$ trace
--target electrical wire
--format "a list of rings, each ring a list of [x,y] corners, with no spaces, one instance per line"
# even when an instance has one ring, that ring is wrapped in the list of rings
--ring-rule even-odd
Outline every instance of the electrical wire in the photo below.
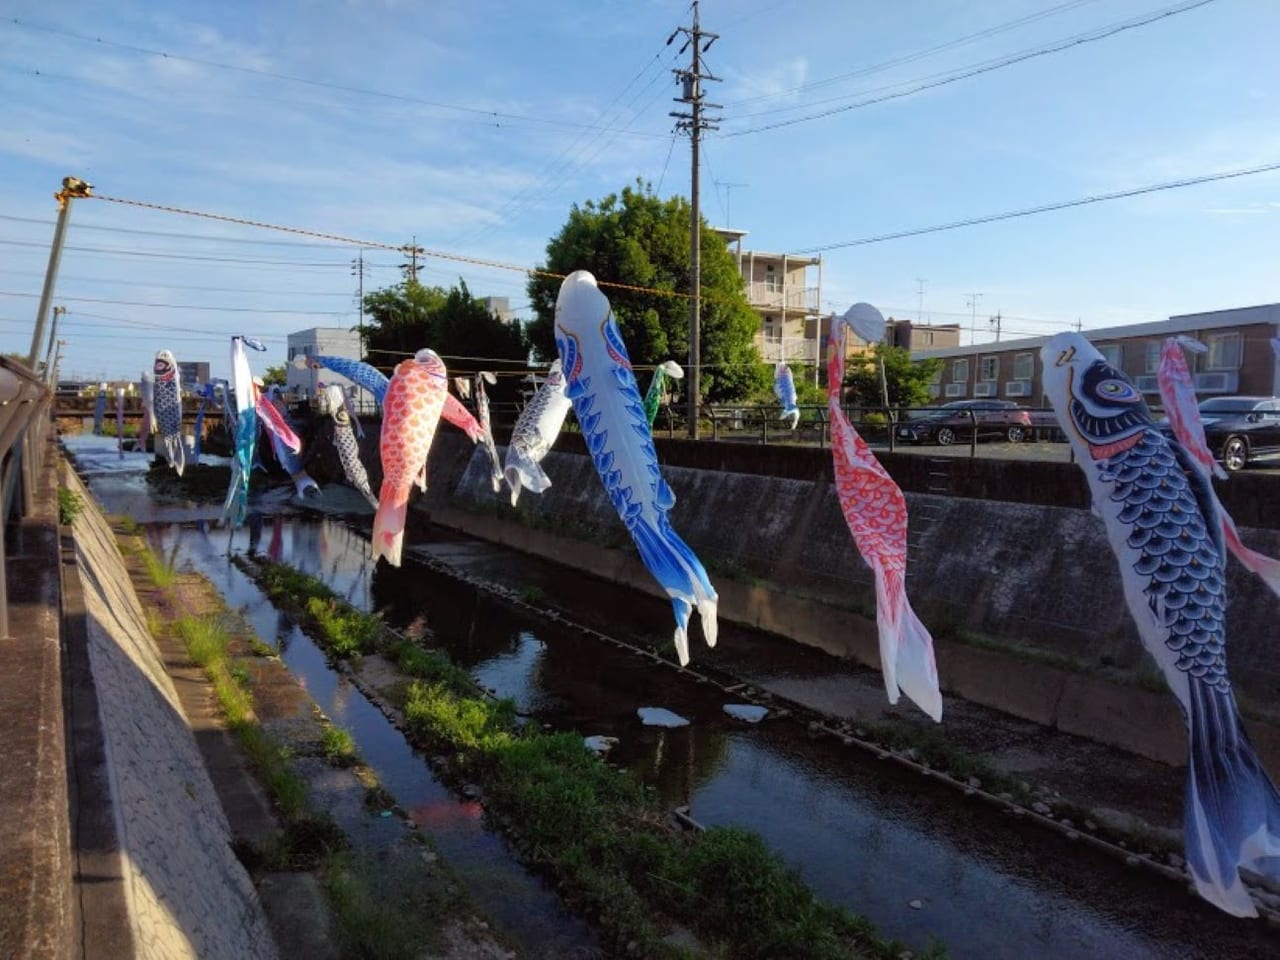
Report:
[[[279,314],[285,315],[347,317],[353,315],[353,311],[327,311],[284,309],[270,309],[251,307],[233,307],[146,302],[103,298],[92,298],[59,295],[58,299],[70,302],[109,304],[151,308],[274,315]],[[0,291],[0,296],[38,299],[40,295],[26,292]]]
[[[86,230],[181,239],[250,245],[293,247],[300,247],[314,249],[331,249],[331,245],[306,241],[278,240],[239,238],[214,235],[140,229],[115,226],[81,223],[77,222],[73,228],[77,230]],[[57,221],[11,215],[0,214],[0,220],[54,227]]]
[[[871,75],[920,60],[948,50],[997,35],[1026,24],[1099,1],[1095,0],[1070,0],[1068,2],[930,47],[864,67],[848,73],[809,82],[784,90],[752,96],[729,102],[725,106],[730,108],[746,104],[781,98]]]
[[[489,125],[501,126],[500,121],[507,120],[570,129],[591,129],[591,125],[580,123],[434,101],[412,95],[352,86],[329,81],[297,76],[256,68],[166,52],[123,42],[85,35],[59,27],[35,23],[14,17],[6,21],[16,27],[163,59],[190,63],[238,73],[358,95],[386,99],[460,113],[465,115],[483,117]],[[635,133],[630,135],[652,139],[659,136],[654,134]]]
[[[745,129],[720,133],[723,138],[733,138],[786,127],[827,117],[909,96],[1072,48],[1095,42],[1203,7],[1219,0],[1186,0],[1182,3],[1087,35],[1078,35],[1057,43],[967,68],[958,73],[950,73],[932,81],[919,83],[908,89],[859,100],[818,112]],[[796,106],[761,112],[762,114],[811,107],[815,104]]]
[[[118,247],[97,247],[66,244],[62,250],[94,253],[107,255],[152,258],[170,260],[227,263],[272,266],[285,266],[307,268],[340,266],[346,268],[350,266],[349,260],[322,261],[275,260],[256,258],[240,258],[190,254],[177,254],[160,251],[131,249]],[[0,239],[0,244],[46,250],[50,247],[47,242],[21,241]]]
[[[800,249],[799,253],[815,253],[883,242],[890,240],[922,235],[1075,207],[1212,182],[1238,178],[1280,170],[1280,161],[1248,168],[1204,175],[1103,194],[1094,195],[1001,213],[982,216],[926,227],[918,228]]]

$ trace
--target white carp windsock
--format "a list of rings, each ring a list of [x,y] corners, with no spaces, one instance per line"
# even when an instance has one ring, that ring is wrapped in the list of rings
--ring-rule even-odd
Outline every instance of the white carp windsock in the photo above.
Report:
[[[326,400],[333,423],[333,441],[345,476],[349,484],[364,496],[376,510],[379,500],[372,492],[366,469],[360,457],[358,441],[353,429],[353,420],[346,402],[346,393],[339,385],[331,384],[325,388]]]
[[[266,349],[250,338],[236,336],[231,338],[231,378],[230,395],[234,397],[236,412],[231,478],[222,516],[237,527],[243,522],[247,512],[249,488],[257,435],[259,427],[256,410],[256,390],[245,349],[246,345],[259,349]]]
[[[1214,457],[1208,446],[1197,403],[1193,380],[1183,351],[1184,347],[1195,352],[1207,352],[1207,346],[1189,337],[1169,337],[1163,344],[1157,378],[1161,398],[1175,438],[1207,481],[1213,476],[1224,479],[1228,476]],[[1274,592],[1280,595],[1280,561],[1253,550],[1243,544],[1233,520],[1222,505],[1210,483],[1207,488],[1213,495],[1226,546],[1244,566],[1262,578]]]
[[[489,459],[491,470],[491,484],[494,493],[499,493],[504,479],[503,467],[498,455],[493,436],[489,402],[485,386],[486,382],[491,385],[496,383],[497,378],[492,372],[481,371],[476,374],[475,391],[478,423],[482,434],[479,442],[484,448]]]
[[[185,467],[185,446],[182,435],[180,376],[176,362],[171,352],[162,349],[156,353],[154,364],[154,403],[157,425],[160,436],[160,449],[180,477]]]
[[[858,303],[832,324],[828,362],[828,403],[832,441],[834,484],[841,508],[858,551],[873,572],[877,601],[876,614],[882,670],[890,703],[898,702],[900,690],[935,721],[941,721],[942,703],[931,635],[912,609],[906,594],[908,513],[905,496],[847,418],[841,402],[845,367],[847,329],[872,343],[882,339],[885,323],[878,309],[868,304]]]
[[[798,424],[800,414],[796,389],[792,372],[789,366],[783,362],[779,362],[775,365],[774,386],[774,392],[782,408],[781,419],[786,419],[790,421],[789,426],[793,431]]]
[[[150,372],[143,372],[140,377],[139,388],[142,410],[142,418],[139,431],[139,439],[140,449],[145,451],[147,442],[155,428],[154,395],[154,374]]]
[[[426,490],[426,462],[432,441],[448,395],[447,372],[444,364],[435,352],[425,348],[396,366],[384,397],[380,447],[383,476],[372,532],[372,560],[384,557],[394,566],[400,566],[407,505],[411,487],[416,483]]]
[[[678,380],[685,378],[683,369],[677,362],[669,360],[664,362],[656,367],[644,399],[644,407],[648,423],[651,429],[654,423],[661,404],[666,378]]]
[[[1183,447],[1156,428],[1141,393],[1080,334],[1054,335],[1041,350],[1045,392],[1087,478],[1096,511],[1101,517],[1117,560],[1127,604],[1145,648],[1157,663],[1181,707],[1190,735],[1184,806],[1185,857],[1197,890],[1205,899],[1234,916],[1256,916],[1256,908],[1239,875],[1241,866],[1280,881],[1280,808],[1280,795],[1264,770],[1243,727],[1228,676],[1226,658],[1226,549],[1221,518],[1207,473]]]
[[[511,506],[516,505],[522,487],[539,494],[551,486],[551,480],[539,465],[556,441],[572,404],[566,393],[566,386],[560,359],[552,363],[547,376],[517,418],[506,453],[504,472],[510,490]]]
[[[116,417],[117,447],[119,460],[124,458],[124,419],[125,391],[123,387],[116,387]]]
[[[607,298],[601,293],[592,274],[582,270],[571,273],[561,284],[555,311],[555,336],[568,396],[573,404],[588,450],[610,500],[631,535],[643,562],[671,599],[676,619],[674,642],[681,666],[689,662],[687,627],[692,607],[697,605],[707,646],[714,646],[717,634],[717,596],[699,559],[674,530],[667,515],[677,499],[661,473],[643,405],[625,346]]]

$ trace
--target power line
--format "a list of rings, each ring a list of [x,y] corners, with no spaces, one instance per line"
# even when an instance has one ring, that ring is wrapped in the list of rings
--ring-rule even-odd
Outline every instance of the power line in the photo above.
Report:
[[[58,299],[70,302],[97,303],[168,309],[193,310],[240,313],[343,317],[351,315],[351,311],[326,311],[258,308],[254,307],[227,307],[187,304],[158,303],[102,298],[91,298],[59,295]],[[0,296],[38,299],[40,295],[24,292],[0,291]]]
[[[315,249],[330,248],[327,244],[304,241],[254,239],[179,232],[151,230],[103,225],[76,223],[74,229],[79,230],[86,230],[181,239],[252,245],[299,247]],[[51,227],[55,225],[55,221],[42,219],[0,214],[0,220],[41,225]]]
[[[902,231],[801,249],[798,253],[816,253],[933,233],[1075,207],[1212,182],[1243,177],[1272,171],[1280,170],[1280,161],[1254,167],[1193,177],[1104,194],[1100,194],[1013,211],[971,218],[938,225]]]
[[[233,288],[219,285],[215,286],[175,284],[145,280],[136,280],[116,278],[71,276],[59,274],[59,285],[65,283],[104,284],[203,292],[284,296],[326,297],[347,298],[350,294],[330,291],[309,291],[274,288]],[[7,268],[0,268],[0,274],[6,274],[38,278],[41,273],[37,270],[18,270]],[[365,268],[370,265],[366,261]]]
[[[210,255],[184,254],[175,254],[162,251],[144,250],[116,247],[100,247],[73,245],[67,244],[63,250],[86,252],[119,256],[142,257],[171,260],[300,267],[316,267],[347,266],[347,260],[324,261],[274,260],[256,258],[239,258]],[[0,245],[26,247],[47,250],[50,245],[46,242],[6,240],[0,238]]]
[[[728,107],[781,98],[867,76],[930,57],[935,54],[999,34],[1050,16],[1092,3],[1098,0],[1070,0],[1065,3],[924,49],[887,60],[844,74],[809,82],[784,90],[748,97],[727,103]],[[739,114],[739,116],[750,116],[755,114]]]
[[[591,129],[591,125],[434,101],[411,95],[354,86],[189,56],[169,53],[132,44],[84,35],[54,26],[39,24],[17,18],[9,18],[8,22],[22,29],[37,31],[82,42],[107,46],[149,56],[201,65],[223,70],[354,94],[398,101],[485,118],[491,125],[500,127],[502,119],[572,129]],[[631,135],[652,139],[665,137],[665,135],[635,133]]]
[[[1078,35],[1055,44],[1014,55],[949,74],[940,79],[922,83],[908,89],[856,101],[822,111],[741,130],[727,132],[720,135],[726,138],[742,136],[794,125],[905,97],[1008,67],[1028,60],[1045,56],[1097,41],[1205,6],[1219,0],[1187,0],[1182,3],[1130,21],[1084,35]],[[781,109],[802,109],[802,107]],[[774,110],[761,113],[779,112]]]

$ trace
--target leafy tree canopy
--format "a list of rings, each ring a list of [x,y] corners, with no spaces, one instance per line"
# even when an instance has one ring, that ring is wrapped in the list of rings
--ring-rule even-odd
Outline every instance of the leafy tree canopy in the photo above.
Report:
[[[285,386],[287,382],[286,369],[284,365],[270,365],[266,369],[262,378],[264,385],[270,386],[275,385]]]
[[[449,290],[439,287],[427,287],[412,279],[365,295],[364,306],[369,318],[365,325],[366,361],[389,373],[396,363],[423,348],[431,348],[441,356],[452,375],[464,376],[482,370],[505,372],[523,371],[527,368],[528,348],[525,336],[518,324],[504,322],[488,311],[484,303],[471,295],[464,280]],[[498,395],[515,390],[515,377],[502,377],[499,382]]]
[[[845,384],[846,402],[865,407],[884,407],[884,394],[881,383],[879,362],[883,358],[890,408],[926,406],[933,402],[929,392],[929,385],[940,372],[943,361],[935,358],[912,362],[909,349],[877,343],[872,352],[848,361]]]
[[[660,292],[687,294],[690,290],[690,205],[682,198],[659,199],[647,184],[638,180],[635,186],[573,208],[560,232],[547,243],[546,262],[540,269],[559,275],[586,268],[600,281],[627,284],[659,291],[651,293],[605,287],[634,366],[647,368],[673,358],[684,365],[688,357],[689,299]],[[704,399],[714,402],[744,398],[767,386],[771,378],[752,341],[761,321],[748,305],[738,268],[723,239],[703,222],[701,230],[701,390]],[[527,326],[530,343],[541,360],[555,358],[554,309],[561,281],[555,277],[533,276],[527,286],[536,318]]]

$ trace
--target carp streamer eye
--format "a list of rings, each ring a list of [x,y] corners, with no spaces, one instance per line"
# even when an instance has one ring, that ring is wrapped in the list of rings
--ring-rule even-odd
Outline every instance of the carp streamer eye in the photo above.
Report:
[[[1138,393],[1130,384],[1125,381],[1117,379],[1108,379],[1099,383],[1096,389],[1099,396],[1104,399],[1116,401],[1131,401],[1138,399]]]
[[[1055,366],[1062,366],[1068,363],[1074,358],[1076,351],[1076,347],[1072,346],[1060,354],[1055,363]]]

